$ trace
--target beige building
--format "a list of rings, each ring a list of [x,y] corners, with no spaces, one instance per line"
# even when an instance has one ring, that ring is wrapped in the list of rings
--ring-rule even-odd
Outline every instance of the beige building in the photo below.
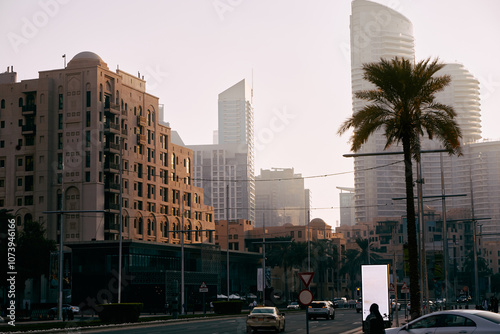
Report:
[[[121,216],[123,238],[170,243],[180,243],[180,230],[193,230],[184,237],[186,243],[206,242],[214,243],[213,208],[203,204],[203,189],[192,186],[192,150],[172,143],[170,128],[161,122],[158,98],[146,92],[146,81],[139,76],[133,76],[118,69],[113,73],[99,56],[91,52],[81,52],[72,58],[66,68],[39,72],[39,78],[18,82],[12,69],[0,75],[0,207],[11,208],[20,229],[27,220],[36,220],[44,224],[49,238],[59,239],[59,217],[54,211],[65,210],[63,230],[65,242],[118,239],[119,233],[119,220]]]

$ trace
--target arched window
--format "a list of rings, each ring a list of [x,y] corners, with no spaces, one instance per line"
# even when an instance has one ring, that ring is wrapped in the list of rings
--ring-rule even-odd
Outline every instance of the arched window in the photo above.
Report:
[[[152,220],[148,219],[147,228],[147,234],[150,235],[151,235],[151,221]]]
[[[188,225],[187,231],[188,230],[187,234],[187,238],[188,240],[192,240],[192,227],[190,223]]]
[[[138,223],[138,232],[139,234],[143,234],[143,223],[142,218],[139,218]]]
[[[19,98],[19,107],[22,107],[23,105],[23,98]]]
[[[199,236],[200,231],[199,231],[200,229],[197,225],[195,235],[195,241],[198,242],[199,240],[200,234]]]

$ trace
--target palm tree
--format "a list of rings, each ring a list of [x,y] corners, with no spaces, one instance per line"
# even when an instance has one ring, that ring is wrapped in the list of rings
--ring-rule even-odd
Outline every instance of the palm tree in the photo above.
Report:
[[[376,253],[372,247],[372,243],[367,239],[357,238],[356,241],[357,244],[360,249],[360,252],[356,261],[359,265],[368,264],[375,264],[375,262],[381,259],[381,256]]]
[[[426,59],[415,64],[410,60],[397,57],[391,60],[383,59],[379,62],[363,64],[364,79],[375,85],[374,89],[355,92],[357,98],[370,102],[360,110],[356,112],[342,124],[338,131],[340,135],[353,128],[354,132],[351,138],[351,150],[357,152],[375,131],[382,128],[386,139],[385,149],[394,144],[402,144],[404,157],[406,193],[407,231],[409,254],[410,276],[410,300],[412,307],[412,319],[420,315],[420,296],[417,237],[413,185],[412,158],[418,163],[420,159],[420,137],[426,134],[431,139],[438,139],[450,154],[460,154],[460,143],[461,131],[454,119],[456,114],[452,107],[435,101],[435,94],[443,89],[451,80],[450,75],[434,76],[444,65],[435,60]]]

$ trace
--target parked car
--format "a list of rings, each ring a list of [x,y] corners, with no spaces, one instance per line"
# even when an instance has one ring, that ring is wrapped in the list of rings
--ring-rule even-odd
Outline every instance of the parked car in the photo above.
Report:
[[[71,314],[74,315],[79,313],[80,312],[80,308],[77,306],[73,306],[69,304],[63,304],[62,307],[62,311],[65,312],[71,311]],[[49,310],[48,314],[50,318],[56,318],[54,317],[58,316],[58,307],[54,307],[50,309]]]
[[[291,302],[287,307],[287,309],[296,310],[296,309],[300,309],[300,306],[298,302]]]
[[[396,303],[395,299],[391,299],[391,307],[394,312],[396,310],[396,306],[398,311],[401,310],[401,304],[398,302]]]
[[[333,303],[334,303],[334,307],[338,308],[338,307],[342,308],[346,307],[347,303],[347,299],[344,297],[340,298],[334,298]]]
[[[397,328],[386,329],[386,334],[410,334],[437,333],[488,334],[500,333],[500,314],[482,310],[451,310],[435,312],[425,315],[401,327]]]
[[[335,318],[335,309],[332,302],[328,301],[314,301],[309,304],[308,309],[308,320],[312,319],[316,320],[317,318],[322,317],[326,319],[326,320]]]
[[[259,330],[273,330],[276,332],[285,331],[285,314],[280,312],[276,307],[255,307],[247,317],[246,323],[247,333],[252,332]]]
[[[472,297],[470,296],[464,295],[460,295],[457,299],[457,303],[463,303],[470,302],[472,301]]]
[[[356,300],[356,306],[355,304],[356,312],[359,313],[360,313],[362,309],[362,298],[360,298]]]

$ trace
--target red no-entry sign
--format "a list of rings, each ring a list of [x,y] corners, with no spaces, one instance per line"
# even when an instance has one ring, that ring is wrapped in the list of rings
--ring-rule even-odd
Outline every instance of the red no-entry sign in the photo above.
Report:
[[[300,303],[305,306],[308,306],[313,300],[313,295],[311,291],[307,289],[303,289],[299,294],[298,298]]]

